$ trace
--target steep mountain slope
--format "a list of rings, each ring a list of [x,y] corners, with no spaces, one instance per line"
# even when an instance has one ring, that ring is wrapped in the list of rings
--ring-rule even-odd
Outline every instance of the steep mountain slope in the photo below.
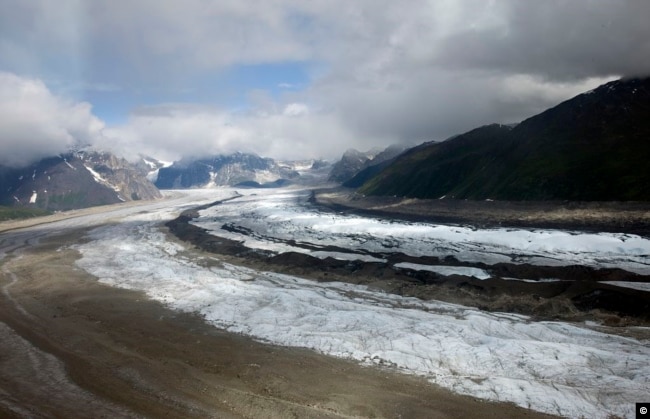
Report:
[[[107,152],[82,152],[77,155],[82,159],[86,168],[92,173],[93,170],[100,175],[99,181],[102,181],[113,189],[119,192],[119,199],[131,200],[150,199],[154,199],[162,197],[159,191],[152,182],[148,181],[141,170],[138,169],[136,165],[131,164],[123,158],[119,158],[112,154]]]
[[[391,164],[395,159],[390,159],[374,165],[372,165],[363,169],[357,173],[351,178],[343,182],[342,186],[350,188],[358,188],[378,174]]]
[[[169,189],[234,185],[244,182],[252,181],[261,184],[276,181],[280,179],[290,179],[298,177],[298,173],[290,168],[278,165],[273,159],[260,157],[253,154],[235,153],[231,155],[221,155],[203,159],[189,160],[181,160],[168,167],[159,168],[156,184],[160,189]]]
[[[141,155],[139,160],[133,164],[138,171],[138,172],[144,176],[152,182],[155,183],[158,177],[159,170],[163,168],[171,166],[172,164],[171,162],[167,162],[161,161],[155,158],[148,156]]]
[[[368,194],[408,196],[423,198],[439,198],[449,194],[450,190],[459,195],[466,191],[471,192],[479,179],[489,183],[495,179],[492,175],[499,167],[493,168],[490,173],[486,173],[492,164],[504,156],[509,144],[507,137],[511,130],[509,126],[495,124],[476,129],[447,141],[435,143],[426,143],[405,152],[378,174],[363,185],[361,191]]]
[[[372,167],[393,159],[404,151],[404,147],[396,145],[392,145],[383,150],[377,149],[373,149],[366,152],[361,152],[354,149],[348,149],[343,155],[341,159],[333,166],[328,179],[328,181],[345,183],[349,181],[361,172]]]
[[[614,81],[562,103],[515,126],[493,125],[482,127],[440,143],[428,143],[407,151],[379,173],[365,182],[359,191],[366,194],[407,196],[422,198],[439,198],[525,200],[650,200],[650,120],[650,78]]]
[[[32,165],[20,169],[0,167],[0,202],[5,205],[21,206],[44,209],[50,211],[64,210],[143,199],[153,199],[161,197],[160,193],[154,185],[138,172],[136,168],[125,160],[104,152],[78,152],[44,159]]]
[[[291,178],[291,183],[309,186],[321,185],[326,182],[332,167],[332,164],[322,159],[310,159],[308,160],[286,161],[278,161],[279,165],[284,168],[298,173],[300,177]]]
[[[367,152],[361,152],[355,149],[347,149],[344,153],[339,161],[334,164],[329,175],[328,180],[334,182],[344,182],[350,179],[360,171],[363,170],[367,163],[372,160],[379,151],[375,150],[371,150]]]

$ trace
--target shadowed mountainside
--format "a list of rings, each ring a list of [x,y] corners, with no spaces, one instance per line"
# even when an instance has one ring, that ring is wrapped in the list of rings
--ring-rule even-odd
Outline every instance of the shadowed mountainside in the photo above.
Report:
[[[498,124],[481,127],[443,142],[426,143],[407,151],[378,173],[365,181],[358,192],[370,195],[389,195],[422,198],[491,199],[507,200],[650,201],[650,167],[647,163],[650,159],[650,78],[613,81],[572,99],[526,120],[513,128]]]

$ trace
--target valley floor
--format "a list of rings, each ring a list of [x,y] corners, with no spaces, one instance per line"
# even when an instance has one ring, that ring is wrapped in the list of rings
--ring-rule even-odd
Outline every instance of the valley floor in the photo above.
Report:
[[[144,292],[106,286],[77,265],[80,255],[75,246],[88,242],[87,228],[125,222],[124,217],[136,214],[155,214],[163,208],[178,212],[196,203],[176,200],[99,208],[11,225],[0,225],[0,269],[0,417],[140,417],[299,418],[361,417],[458,418],[479,416],[487,418],[521,417],[534,418],[547,416],[506,403],[493,403],[455,394],[414,376],[404,375],[378,367],[363,367],[354,362],[322,355],[310,350],[264,344],[239,334],[226,332],[207,324],[200,315],[180,312],[147,297]],[[185,258],[200,260],[206,257],[201,251],[186,249]]]

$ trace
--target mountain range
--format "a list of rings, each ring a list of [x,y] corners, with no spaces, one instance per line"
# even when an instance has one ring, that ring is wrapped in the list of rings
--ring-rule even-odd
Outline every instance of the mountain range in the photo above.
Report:
[[[226,186],[251,187],[278,187],[293,183],[308,185],[319,184],[326,178],[357,188],[361,194],[425,198],[520,200],[621,201],[650,201],[650,105],[650,78],[619,79],[575,97],[515,125],[494,124],[480,127],[442,142],[428,142],[407,150],[397,146],[361,152],[349,149],[333,167],[321,160],[282,162],[245,153],[185,159],[170,164],[146,156],[134,164],[107,152],[91,151],[75,151],[47,158],[23,168],[0,167],[0,205],[55,211],[141,199],[154,199],[162,196],[157,188],[166,189]]]
[[[17,168],[0,166],[0,207],[11,207],[29,210],[26,214],[36,214],[35,210],[58,211],[144,199],[155,199],[162,196],[159,189],[202,188],[225,186],[256,188],[281,187],[293,183],[308,185],[321,184],[332,166],[321,160],[277,162],[273,159],[260,157],[254,154],[238,153],[195,159],[186,159],[176,162],[164,162],[148,156],[142,156],[136,162],[131,163],[110,153],[85,150],[72,152],[43,159],[25,167]]]
[[[49,211],[57,211],[136,200],[144,200],[161,198],[160,191],[135,167],[124,159],[107,152],[87,151],[80,151],[47,158],[22,168],[0,167],[0,205],[37,208]]]
[[[279,164],[273,159],[260,157],[254,154],[237,152],[229,155],[219,155],[207,158],[193,159],[186,159],[175,162],[170,166],[159,168],[155,185],[162,189],[169,189],[222,186],[233,186],[243,183],[248,186],[256,184],[261,185],[276,182],[281,179],[288,180],[297,178],[301,175],[291,167]]]
[[[425,143],[407,151],[357,182],[361,194],[422,198],[491,199],[507,200],[650,201],[650,82],[650,78],[617,80],[575,97],[513,126],[496,124],[481,127],[442,142]]]

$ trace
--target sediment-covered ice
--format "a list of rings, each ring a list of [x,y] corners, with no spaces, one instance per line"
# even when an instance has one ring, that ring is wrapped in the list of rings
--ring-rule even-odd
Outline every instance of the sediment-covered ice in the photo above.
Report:
[[[390,366],[402,371],[424,376],[433,382],[458,392],[492,400],[509,401],[528,408],[570,417],[604,418],[609,415],[634,416],[634,402],[646,399],[650,391],[650,344],[633,339],[605,334],[561,322],[536,322],[522,315],[488,313],[469,307],[386,294],[362,286],[340,283],[319,283],[291,276],[253,270],[226,264],[209,268],[185,257],[178,245],[171,244],[149,214],[129,217],[129,222],[98,228],[90,233],[88,242],[77,246],[82,255],[77,264],[109,285],[142,291],[175,309],[200,313],[213,325],[275,344],[311,348],[326,354],[354,359],[365,363]],[[367,221],[366,232],[381,233],[409,230],[402,237],[433,226],[380,224],[376,221]],[[317,235],[333,229],[337,221],[335,216],[321,225],[312,218],[303,227],[313,229]],[[286,216],[273,212],[266,219],[274,217],[280,222]],[[449,234],[471,234],[460,228],[460,233],[449,227]],[[265,205],[273,206],[279,202],[276,198]]]

